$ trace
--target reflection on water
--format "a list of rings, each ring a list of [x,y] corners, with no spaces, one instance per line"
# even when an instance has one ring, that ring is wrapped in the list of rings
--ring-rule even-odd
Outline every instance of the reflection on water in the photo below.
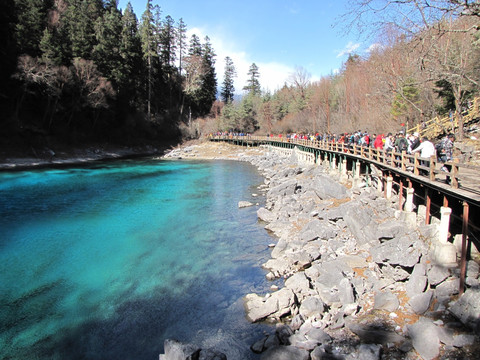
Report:
[[[229,359],[256,359],[248,348],[264,329],[264,325],[250,324],[245,320],[242,297],[251,291],[264,292],[268,286],[260,266],[268,256],[269,237],[256,220],[256,207],[238,209],[237,204],[239,200],[251,200],[254,185],[262,180],[250,165],[233,162],[195,162],[122,161],[81,168],[0,173],[0,359],[157,359],[166,338],[172,338],[206,347],[214,347],[227,353]]]

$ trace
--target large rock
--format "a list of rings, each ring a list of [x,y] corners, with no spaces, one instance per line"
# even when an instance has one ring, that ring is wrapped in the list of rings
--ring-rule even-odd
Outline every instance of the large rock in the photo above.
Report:
[[[238,203],[238,207],[241,208],[250,207],[254,205],[254,204],[248,201],[239,201]]]
[[[431,320],[424,318],[422,318],[414,324],[408,326],[408,332],[410,337],[412,341],[413,346],[420,356],[425,360],[435,359],[439,355],[440,351],[440,342],[438,330],[435,324]]]
[[[466,290],[464,294],[449,308],[449,311],[462,322],[462,323],[478,332],[480,329],[480,288],[471,288]]]
[[[316,178],[314,182],[314,187],[316,193],[320,199],[328,199],[333,198],[338,199],[342,199],[347,197],[347,191],[346,187],[342,185],[335,180],[328,176],[319,174]]]
[[[411,298],[410,299],[408,303],[411,307],[414,312],[419,315],[423,314],[429,309],[433,295],[433,291],[431,290],[426,291],[426,292],[419,294],[416,295]]]
[[[308,222],[301,230],[298,235],[299,240],[306,242],[314,240],[318,238],[326,240],[333,238],[337,235],[337,229],[333,226],[327,221],[323,221],[315,219]]]
[[[378,246],[371,249],[370,251],[374,261],[378,263],[388,262],[392,265],[399,265],[405,267],[412,267],[417,264],[422,253],[421,244],[417,241],[412,240],[409,236],[402,236],[402,237],[393,239],[385,242]]]
[[[293,195],[295,192],[297,188],[297,180],[295,179],[289,179],[285,181],[274,187],[269,190],[267,196],[270,197],[284,197],[288,195]]]
[[[263,207],[262,207],[257,210],[257,217],[261,220],[267,222],[271,222],[276,220],[277,218],[276,214],[275,214],[268,210]]]
[[[198,359],[201,349],[193,345],[189,344],[185,344],[173,339],[166,339],[164,342],[164,350],[165,354],[160,354],[159,359],[162,360],[185,360],[189,359],[191,360]]]
[[[301,349],[291,346],[284,346],[280,345],[275,347],[270,348],[261,355],[261,360],[310,360],[310,355],[309,351]]]
[[[200,352],[198,360],[227,360],[227,356],[223,353],[212,349],[202,349]]]
[[[301,303],[299,310],[300,315],[304,318],[317,317],[315,318],[320,319],[324,311],[324,304],[322,300],[318,297],[314,296],[310,296],[303,300]]]
[[[374,214],[371,208],[363,206],[358,206],[358,203],[357,206],[348,206],[346,212],[343,217],[349,229],[357,240],[357,242],[361,245],[365,244],[377,239],[376,235],[373,231],[375,227],[369,225],[375,220],[373,220]]]
[[[395,294],[390,291],[386,290],[388,291],[379,292],[375,293],[374,300],[374,308],[376,309],[385,310],[391,312],[395,311],[397,310],[399,306],[399,302],[398,298]]]
[[[348,329],[357,335],[363,343],[376,344],[384,344],[393,343],[400,344],[404,342],[405,338],[392,331],[391,331],[386,328],[360,324],[354,321],[346,321],[346,325]]]
[[[290,312],[290,307],[296,303],[296,298],[294,293],[289,289],[283,288],[267,297],[262,297],[256,294],[248,294],[245,298],[245,306],[247,318],[251,321],[254,322],[264,319],[269,316],[280,317]]]
[[[381,351],[382,347],[381,345],[373,344],[361,344],[356,350],[353,354],[348,354],[345,360],[379,360],[381,357]]]
[[[407,295],[411,298],[424,292],[427,284],[426,267],[424,264],[416,264],[412,273],[406,285],[406,289]]]
[[[308,278],[306,277],[304,272],[301,271],[296,273],[290,277],[285,281],[285,287],[291,289],[299,298],[301,294],[303,298],[305,296],[309,293],[310,287],[310,282]]]
[[[451,243],[443,243],[437,242],[434,247],[432,254],[432,259],[434,263],[439,265],[451,267],[455,267],[457,264],[457,251],[455,245]]]
[[[445,280],[450,276],[450,272],[449,269],[443,266],[437,265],[432,265],[427,271],[427,277],[430,284],[431,285],[435,286],[439,284]]]

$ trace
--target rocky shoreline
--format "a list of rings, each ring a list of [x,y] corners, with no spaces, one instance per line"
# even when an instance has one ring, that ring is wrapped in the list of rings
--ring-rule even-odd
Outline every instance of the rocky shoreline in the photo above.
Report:
[[[215,146],[209,144],[177,149],[167,154],[165,158],[192,158],[235,159],[252,163],[265,176],[265,183],[258,189],[266,196],[266,206],[257,210],[258,218],[278,240],[272,247],[271,259],[264,264],[268,279],[284,278],[284,286],[279,289],[274,285],[269,294],[248,294],[245,298],[246,317],[252,322],[267,321],[276,324],[274,333],[267,335],[251,346],[252,351],[259,353],[262,360],[279,359],[419,359],[475,358],[478,351],[478,331],[480,327],[480,270],[477,262],[470,260],[467,265],[466,292],[459,298],[459,270],[455,245],[438,241],[440,220],[433,218],[430,225],[424,225],[425,209],[420,206],[416,213],[399,212],[398,195],[388,200],[375,188],[359,182],[352,188],[352,182],[322,166],[300,164],[295,152],[288,156],[258,148],[229,150],[225,144],[215,153]],[[161,359],[225,359],[224,355],[212,350],[204,350],[169,340]],[[207,157],[202,146],[210,148]]]

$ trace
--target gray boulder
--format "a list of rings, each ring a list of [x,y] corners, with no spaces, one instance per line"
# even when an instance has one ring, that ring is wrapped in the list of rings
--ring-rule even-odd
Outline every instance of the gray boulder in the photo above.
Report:
[[[388,262],[392,265],[399,265],[405,267],[412,267],[418,263],[419,259],[422,254],[422,250],[417,242],[413,240],[408,236],[402,236],[402,237],[393,239],[383,243],[379,246],[373,247],[370,251],[374,261],[378,263]]]
[[[317,196],[321,199],[328,199],[333,198],[338,199],[342,199],[347,197],[347,191],[346,187],[342,185],[335,180],[330,177],[325,175],[319,174],[316,178],[314,182],[314,186]]]
[[[264,319],[269,316],[280,317],[290,312],[290,307],[296,303],[296,298],[294,293],[289,289],[283,288],[267,297],[262,297],[255,294],[248,294],[245,298],[245,306],[247,318],[252,322],[255,322]]]
[[[198,359],[201,349],[193,345],[189,344],[185,344],[173,339],[166,339],[164,342],[164,350],[165,354],[160,354],[159,357],[160,360],[191,360]]]
[[[427,284],[426,268],[424,264],[416,264],[412,273],[406,285],[406,289],[407,295],[411,298],[424,292]]]
[[[429,309],[433,295],[433,291],[429,290],[425,292],[424,293],[418,294],[409,299],[408,303],[412,309],[415,313],[420,315],[423,314]]]
[[[374,298],[374,309],[386,310],[387,311],[392,312],[397,310],[399,306],[399,301],[396,295],[390,291],[386,290],[387,291],[380,292],[376,292]]]
[[[361,344],[356,350],[353,354],[351,354],[347,355],[346,360],[378,360],[382,357],[380,357],[382,347],[381,345],[373,344]]]
[[[227,356],[223,353],[215,350],[209,349],[202,349],[199,355],[198,360],[227,360]]]
[[[263,207],[262,207],[257,210],[257,217],[261,220],[267,222],[272,222],[276,220],[277,218],[277,216],[275,214],[268,210]]]
[[[428,269],[427,274],[428,280],[431,285],[435,286],[439,284],[448,278],[450,274],[450,272],[448,268],[440,265],[433,265]]]
[[[239,201],[238,203],[238,207],[241,208],[250,207],[254,205],[254,204],[248,201]]]
[[[315,219],[308,222],[302,229],[299,233],[298,237],[301,241],[306,242],[314,240],[318,238],[326,240],[333,238],[337,235],[337,231],[336,227],[332,226],[328,221],[323,221]]]
[[[300,306],[299,311],[300,315],[305,318],[315,317],[319,319],[320,319],[324,311],[324,303],[319,297],[311,296],[303,300]]]
[[[465,325],[473,329],[478,332],[480,329],[480,289],[476,288],[471,288],[466,290],[464,294],[451,306],[450,305],[449,311],[456,317]]]
[[[285,287],[290,289],[298,296],[303,295],[302,297],[306,296],[309,292],[310,288],[310,282],[303,271],[301,271],[296,273],[290,277],[285,281]]]
[[[436,325],[430,320],[426,318],[421,318],[416,323],[407,327],[409,335],[412,341],[412,345],[422,358],[426,360],[435,359],[439,355],[440,351],[440,341],[438,331]]]
[[[270,348],[261,355],[261,360],[310,360],[310,355],[309,351],[291,346],[284,346],[280,345],[275,347]]]
[[[374,344],[382,344],[395,343],[399,344],[404,342],[405,338],[399,335],[393,331],[388,330],[387,328],[381,327],[377,327],[370,325],[366,325],[360,324],[354,321],[347,320],[346,325],[348,329],[357,335],[363,343]]]

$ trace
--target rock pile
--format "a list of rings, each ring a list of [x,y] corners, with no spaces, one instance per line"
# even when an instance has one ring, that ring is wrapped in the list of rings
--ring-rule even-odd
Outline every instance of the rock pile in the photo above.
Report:
[[[399,196],[386,200],[378,190],[361,183],[352,188],[345,178],[322,167],[299,164],[295,151],[288,158],[272,152],[252,150],[234,154],[223,149],[203,157],[234,159],[251,162],[263,173],[266,182],[258,188],[266,197],[266,206],[257,210],[258,217],[278,240],[272,247],[271,259],[264,264],[269,280],[284,278],[284,287],[272,285],[270,294],[248,294],[245,298],[246,315],[252,322],[269,321],[276,324],[274,333],[266,335],[251,346],[252,351],[259,353],[262,360],[331,359],[418,359],[477,358],[480,323],[480,268],[475,261],[468,261],[465,293],[459,298],[459,270],[456,259],[458,251],[454,244],[439,241],[439,220],[433,217],[430,225],[424,225],[425,207],[419,206],[416,213],[399,211]],[[223,359],[222,354],[195,348],[191,354],[177,352],[178,348],[184,349],[184,345],[173,341],[172,349],[166,345],[161,359]],[[173,153],[171,157],[202,156],[199,147]],[[254,205],[241,202],[238,207]]]
[[[433,359],[441,355],[455,354],[469,358],[478,333],[480,314],[479,265],[473,261],[468,261],[467,278],[470,286],[458,301],[459,273],[457,264],[451,262],[451,257],[442,255],[443,244],[438,244],[439,219],[433,219],[430,225],[424,225],[424,218],[416,214],[416,224],[406,220],[411,217],[398,210],[398,197],[387,200],[374,188],[366,187],[350,188],[340,183],[339,175],[330,173],[321,166],[299,166],[294,156],[287,158],[271,153],[261,156],[241,156],[241,160],[250,161],[265,175],[265,184],[259,188],[266,194],[266,206],[257,210],[258,217],[278,239],[269,259],[264,265],[268,279],[285,278],[284,287],[265,295],[249,294],[244,298],[247,316],[252,322],[271,321],[277,324],[276,331],[252,345],[252,351],[262,354],[261,359],[347,359],[414,358]],[[454,244],[447,244],[447,254]]]

